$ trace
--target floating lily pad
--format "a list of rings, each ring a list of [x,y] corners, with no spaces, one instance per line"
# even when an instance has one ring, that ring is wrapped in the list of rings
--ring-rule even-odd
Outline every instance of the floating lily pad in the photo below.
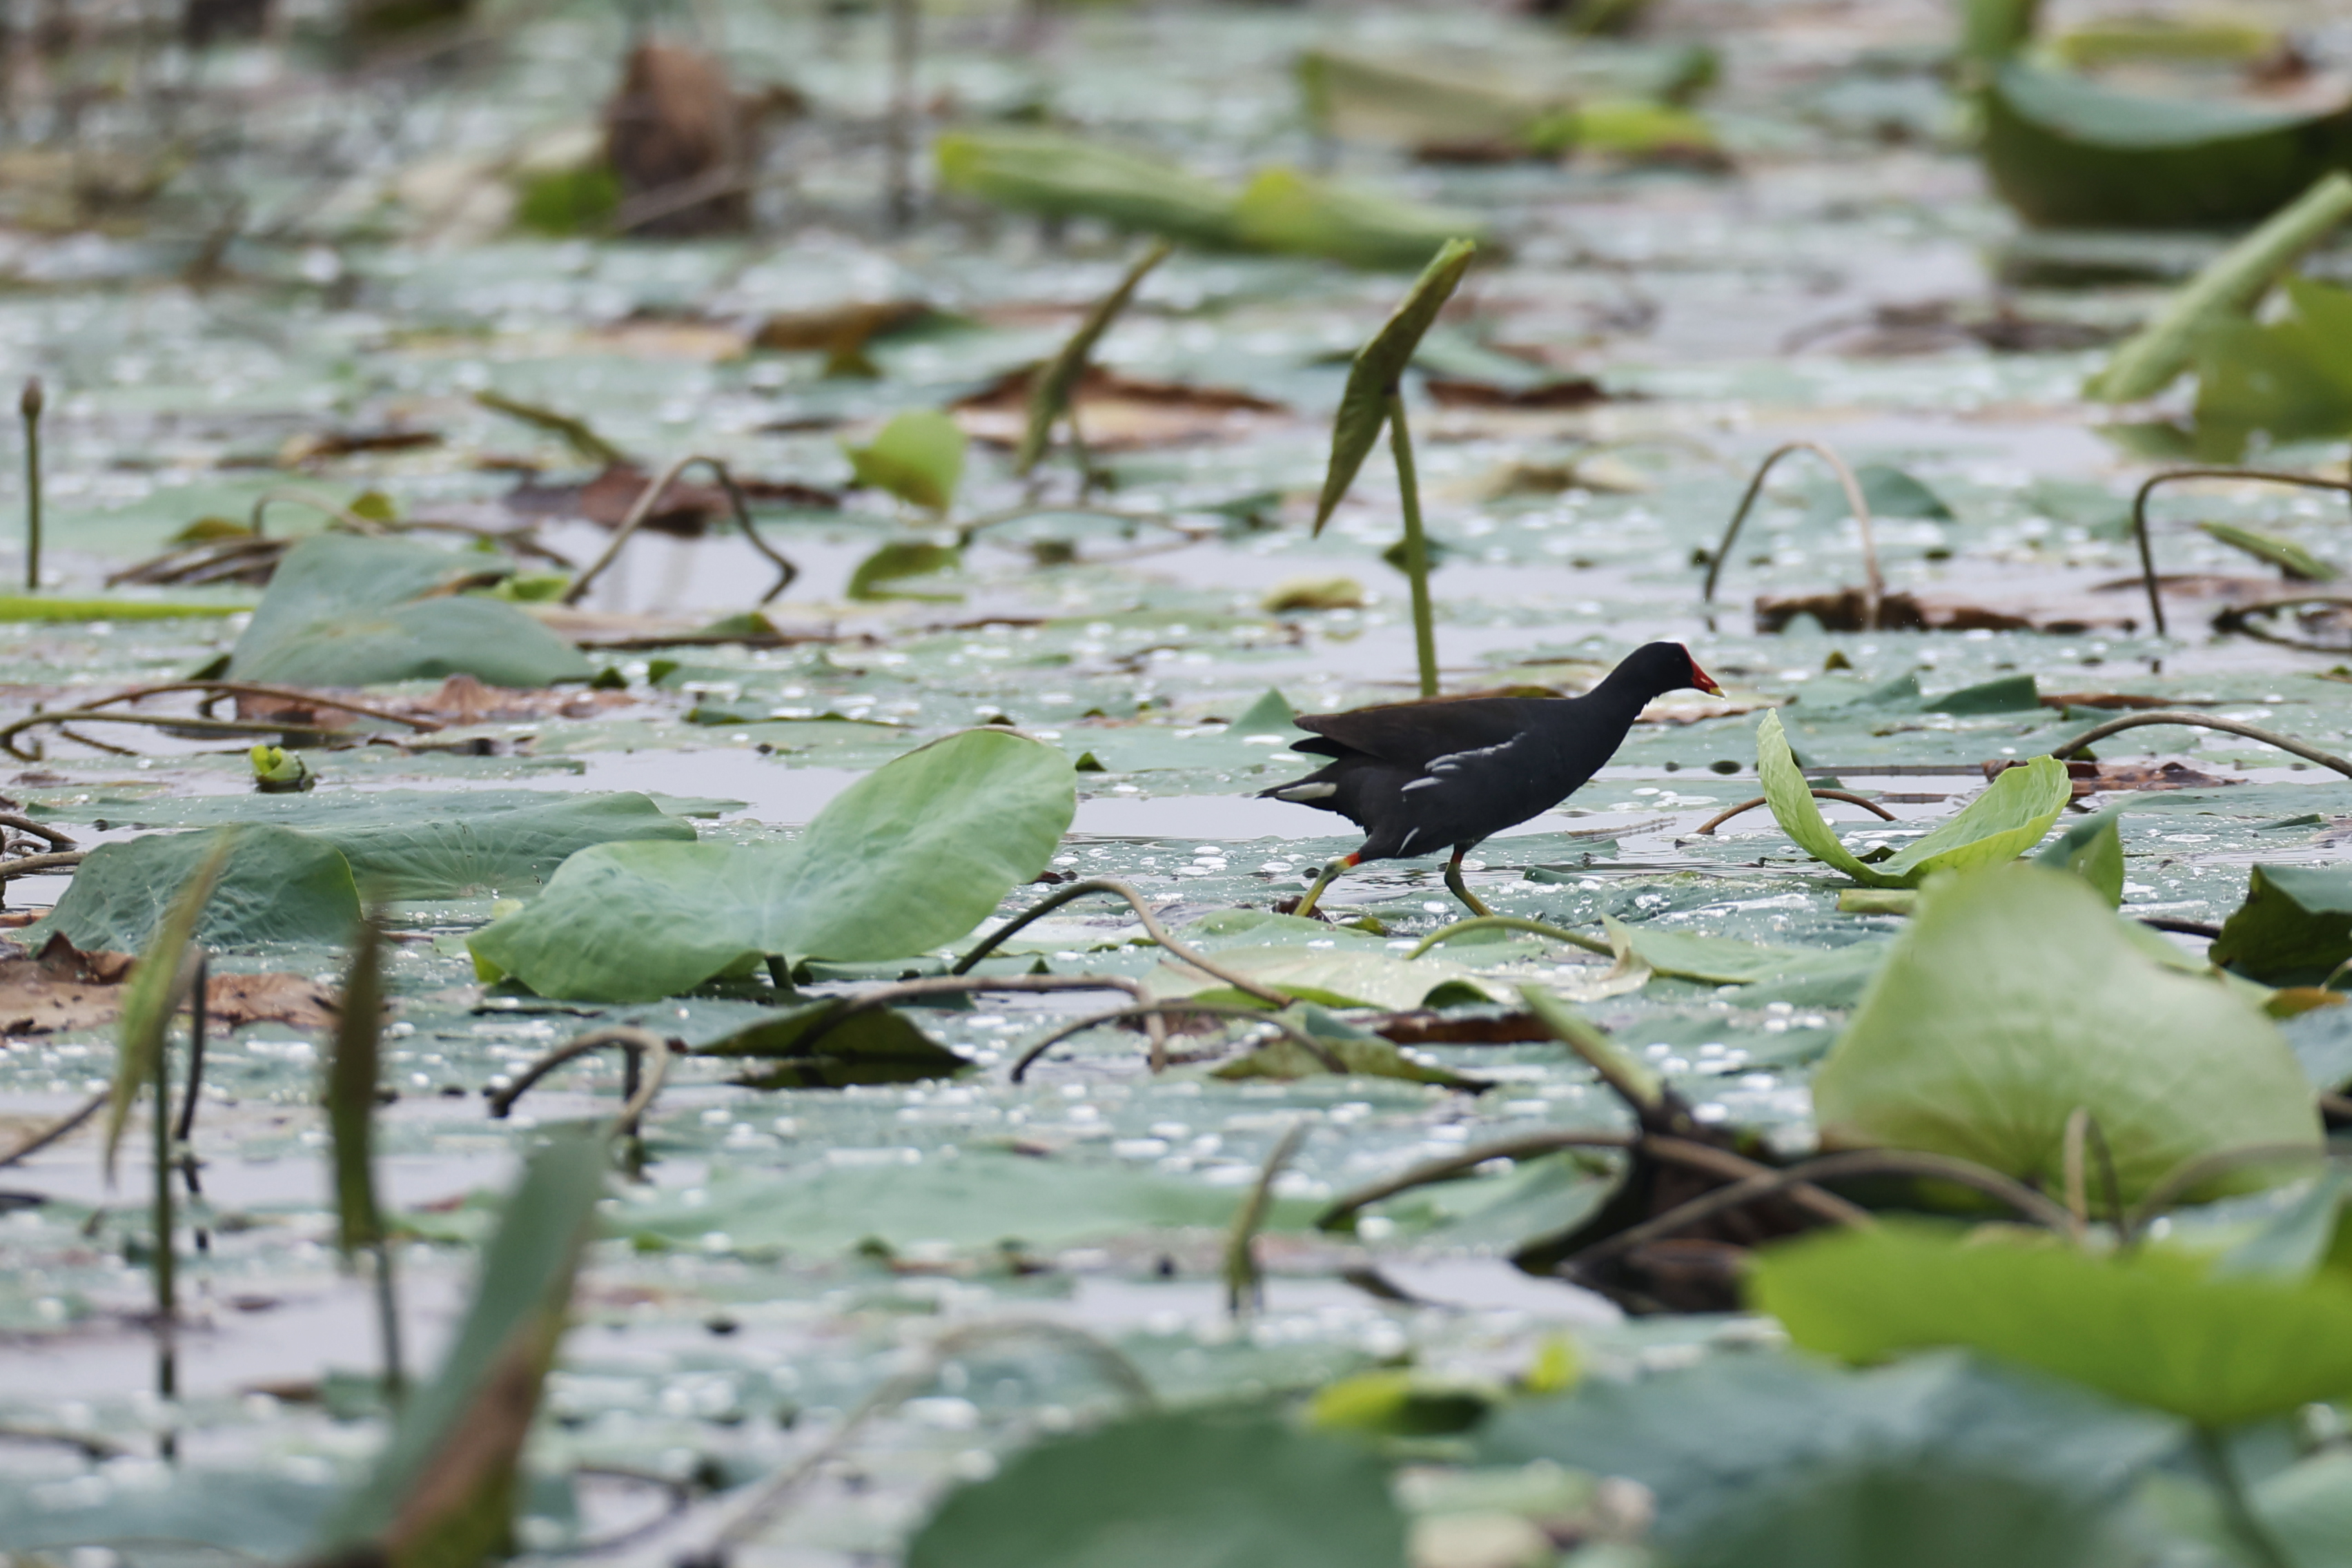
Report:
[[[361,900],[351,866],[340,850],[326,839],[277,826],[246,826],[236,830],[233,847],[196,926],[196,941],[215,948],[245,949],[273,942],[340,943],[348,938],[360,918]],[[203,864],[218,840],[213,831],[155,835],[91,848],[42,929],[63,933],[82,951],[144,952],[181,886]]]
[[[331,533],[302,540],[279,563],[267,593],[230,656],[227,673],[234,679],[350,687],[465,673],[499,687],[537,688],[562,679],[586,679],[593,672],[581,653],[512,605],[492,599],[453,595],[450,586],[498,563],[499,557],[467,557],[405,541]]]
[[[536,903],[475,933],[468,945],[486,977],[511,975],[542,995],[638,1002],[677,993],[767,956],[867,960],[907,957],[965,934],[1010,890],[1041,871],[1076,811],[1074,775],[1069,760],[1053,747],[1008,731],[979,729],[946,738],[887,763],[829,803],[795,843],[780,846],[635,843],[591,847],[567,859]]]

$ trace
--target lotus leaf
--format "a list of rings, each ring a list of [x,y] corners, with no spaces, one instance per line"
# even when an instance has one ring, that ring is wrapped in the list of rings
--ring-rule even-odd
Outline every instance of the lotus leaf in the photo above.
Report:
[[[2217,980],[2172,969],[2145,953],[2084,879],[2029,865],[1981,869],[1931,886],[1814,1079],[1814,1108],[1825,1143],[1882,1145],[1960,1155],[2026,1181],[2058,1182],[2066,1120],[2079,1107],[2097,1120],[2127,1202],[2184,1162],[2257,1144],[2317,1144],[2319,1122],[2304,1074],[2273,1024]],[[2243,1169],[2221,1184],[2231,1188],[2263,1184],[2263,1172]]]
[[[1821,815],[1775,711],[1767,711],[1758,729],[1759,771],[1770,810],[1783,830],[1809,854],[1869,887],[1916,887],[1929,872],[1993,864],[2011,859],[2039,844],[2072,796],[2064,767],[2047,755],[2005,772],[1959,813],[1889,859],[1874,866],[1863,862],[1843,846]]]
[[[2352,1395],[2352,1282],[2324,1273],[2298,1282],[2255,1277],[2216,1278],[2208,1260],[2155,1245],[2121,1257],[2092,1255],[2048,1238],[2023,1235],[1974,1237],[1917,1223],[1886,1223],[1874,1229],[1801,1238],[1763,1251],[1750,1277],[1753,1304],[1779,1318],[1800,1347],[1853,1361],[1874,1362],[1904,1351],[1949,1344],[2047,1373],[2205,1426],[2221,1426],[2286,1414],[2303,1404]]]
[[[741,846],[647,842],[597,846],[570,858],[533,904],[474,933],[468,944],[485,977],[510,975],[541,994],[623,1003],[672,994],[769,955],[862,961],[906,957],[961,937],[1045,866],[1076,809],[1070,761],[1054,747],[1003,730],[976,730],[948,737],[893,760],[834,798],[793,844]]]
[[[2013,58],[2000,66],[1986,94],[1985,166],[1998,193],[2032,224],[2054,226],[2172,227],[2255,222],[2284,207],[2330,171],[2352,166],[2352,109],[2314,114],[2195,98],[2160,99],[2116,91],[2073,73],[2042,68]]]
[[[953,1491],[913,1539],[907,1568],[1192,1568],[1205,1564],[1283,1564],[1286,1568],[1404,1568],[1406,1522],[1390,1493],[1386,1464],[1364,1444],[1297,1429],[1276,1415],[1210,1410],[1144,1415],[1082,1435],[1052,1438],[1011,1459],[994,1478]]]
[[[230,655],[227,675],[236,679],[347,687],[465,673],[499,687],[534,688],[593,674],[583,655],[514,605],[489,598],[454,596],[450,588],[499,558],[463,555],[404,540],[331,533],[303,539],[279,563],[258,608]]]
[[[2352,873],[2333,867],[2257,865],[2251,870],[2246,899],[2229,918],[2208,952],[2212,963],[2270,985],[2318,985],[2352,956]]]

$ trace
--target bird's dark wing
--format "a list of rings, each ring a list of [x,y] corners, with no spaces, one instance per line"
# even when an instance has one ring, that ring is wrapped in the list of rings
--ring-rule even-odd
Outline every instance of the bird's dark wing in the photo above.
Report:
[[[1333,745],[1410,768],[1424,768],[1433,758],[1504,744],[1524,731],[1533,701],[1517,698],[1493,698],[1385,705],[1334,714],[1299,716],[1295,722],[1325,740],[1297,743],[1292,749],[1328,755],[1344,754]]]

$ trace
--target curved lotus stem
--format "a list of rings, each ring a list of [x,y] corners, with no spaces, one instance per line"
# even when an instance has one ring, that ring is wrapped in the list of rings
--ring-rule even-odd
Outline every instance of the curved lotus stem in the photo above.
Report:
[[[2186,710],[2154,710],[2133,713],[2103,722],[2054,749],[2048,754],[2060,760],[2098,740],[2125,730],[2149,725],[2171,725],[2214,730],[2256,740],[2352,778],[2352,762],[2321,751],[2294,738],[2233,720]]]
[[[1813,798],[1832,800],[1863,807],[1874,813],[1883,820],[1896,821],[1895,815],[1877,803],[1861,795],[1838,789],[1817,787],[1811,790]],[[1759,796],[1727,808],[1694,829],[1696,835],[1712,835],[1720,825],[1748,811],[1769,804],[1769,797]]]
[[[2147,511],[2151,494],[2159,485],[2194,478],[2220,478],[2275,483],[2341,492],[2352,497],[2352,480],[2331,480],[2319,476],[2282,471],[2215,467],[2197,467],[2163,471],[2146,479],[2135,494],[2132,510],[2132,527],[2141,560],[2143,581],[2157,636],[2168,635],[2152,551]]]
[[[765,605],[785,591],[798,576],[798,567],[767,542],[755,529],[742,490],[723,460],[698,454],[677,458],[648,482],[603,552],[573,582],[560,600],[565,605],[576,605],[651,514],[658,500],[689,466],[699,463],[709,468],[728,499],[732,515],[751,546],[779,569],[778,580],[757,602]]]
[[[1734,513],[1721,542],[1709,562],[1702,593],[1702,603],[1711,605],[1722,568],[1771,469],[1783,457],[1803,450],[1822,458],[1833,470],[1861,531],[1866,575],[1863,610],[1863,630],[1877,629],[1885,590],[1874,538],[1874,521],[1859,481],[1843,458],[1825,444],[1809,439],[1787,443],[1774,449],[1760,462]]]

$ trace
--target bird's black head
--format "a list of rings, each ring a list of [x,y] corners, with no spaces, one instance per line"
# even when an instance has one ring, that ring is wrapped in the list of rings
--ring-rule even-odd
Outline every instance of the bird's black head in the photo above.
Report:
[[[1627,656],[1608,678],[1609,684],[1622,684],[1645,700],[1669,691],[1688,689],[1721,696],[1721,689],[1710,675],[1698,666],[1685,647],[1678,643],[1660,641],[1648,644]]]

